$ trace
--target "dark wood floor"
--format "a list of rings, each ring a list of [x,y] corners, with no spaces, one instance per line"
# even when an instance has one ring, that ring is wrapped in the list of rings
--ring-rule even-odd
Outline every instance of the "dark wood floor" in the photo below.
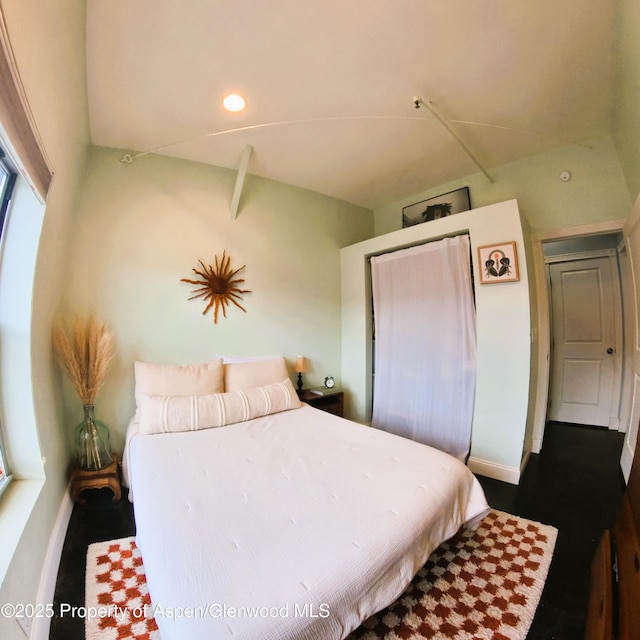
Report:
[[[556,549],[540,604],[527,640],[577,640],[583,637],[590,565],[599,538],[604,528],[611,528],[624,490],[624,484],[619,464],[624,435],[604,429],[551,423],[547,425],[542,453],[531,457],[520,484],[516,486],[483,477],[479,479],[493,508],[555,526],[558,530]],[[126,498],[114,505],[110,501],[111,493],[102,489],[84,492],[91,499],[86,507],[74,506],[64,546],[55,595],[54,610],[58,612],[62,603],[78,606],[84,605],[84,575],[86,548],[92,542],[133,535],[135,530],[131,505]],[[50,640],[84,640],[84,622],[81,618],[56,616],[52,620]]]
[[[527,640],[570,640],[583,638],[589,582],[590,563],[603,529],[612,528],[624,490],[624,482],[619,464],[624,435],[601,428],[549,423],[546,430],[542,454],[532,456],[518,487],[479,477],[492,507],[554,526],[559,530],[554,556],[538,610]]]

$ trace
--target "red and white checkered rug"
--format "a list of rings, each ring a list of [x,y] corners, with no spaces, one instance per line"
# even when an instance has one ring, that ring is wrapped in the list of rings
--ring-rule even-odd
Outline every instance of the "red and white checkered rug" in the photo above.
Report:
[[[557,533],[555,528],[498,511],[492,510],[475,532],[466,531],[455,539],[440,546],[397,601],[363,623],[347,640],[416,640],[423,639],[446,640],[524,640],[533,619],[550,565]],[[90,545],[87,555],[86,590],[86,640],[161,640],[155,621],[149,614],[151,607],[141,558],[133,537]]]

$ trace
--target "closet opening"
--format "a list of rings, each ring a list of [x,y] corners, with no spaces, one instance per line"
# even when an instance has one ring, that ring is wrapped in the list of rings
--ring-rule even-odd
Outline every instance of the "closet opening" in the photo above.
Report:
[[[447,452],[464,461],[469,456],[475,387],[476,348],[475,304],[471,263],[469,234],[452,236],[370,257],[372,328],[372,426],[430,445]]]

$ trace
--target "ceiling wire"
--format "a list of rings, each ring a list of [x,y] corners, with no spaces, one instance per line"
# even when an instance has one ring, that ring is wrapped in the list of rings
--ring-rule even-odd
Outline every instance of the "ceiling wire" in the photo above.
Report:
[[[132,163],[135,159],[196,140],[261,129],[291,125],[360,120],[403,120],[424,121],[425,117],[415,116],[342,116],[313,118],[271,122],[245,126],[207,133],[172,142],[133,154],[125,153],[119,161],[123,163]],[[555,136],[536,131],[521,129],[509,126],[462,120],[445,119],[436,110],[434,103],[430,101],[425,101],[419,96],[415,96],[413,102],[416,109],[423,105],[431,115],[442,124],[491,183],[495,183],[494,180],[475,155],[455,131],[451,128],[450,123],[492,128],[550,138]],[[591,149],[591,146],[571,140],[562,140],[563,143]]]
[[[412,116],[337,116],[335,117],[326,117],[273,122],[251,125],[208,133],[169,143],[141,152],[133,154],[125,154],[120,161],[126,163],[130,163],[135,159],[175,146],[196,140],[235,133],[287,125],[308,124],[337,121],[362,120],[424,120],[424,118]]]
[[[479,122],[453,119],[448,119],[447,122],[458,124],[468,125],[498,129],[542,137],[553,138],[564,143],[565,144],[579,146],[588,149],[592,149],[594,148],[590,145],[572,140],[560,138],[541,132],[508,126],[489,123],[483,123]]]

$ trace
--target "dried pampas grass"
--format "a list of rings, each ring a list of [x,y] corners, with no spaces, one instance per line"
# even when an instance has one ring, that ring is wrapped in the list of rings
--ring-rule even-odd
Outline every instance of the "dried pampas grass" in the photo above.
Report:
[[[113,334],[106,330],[105,324],[98,323],[92,316],[85,321],[77,317],[70,336],[66,333],[61,323],[55,326],[52,333],[54,349],[58,360],[67,373],[71,382],[83,404],[94,404],[98,392],[103,384],[110,365],[115,355],[114,341]]]

